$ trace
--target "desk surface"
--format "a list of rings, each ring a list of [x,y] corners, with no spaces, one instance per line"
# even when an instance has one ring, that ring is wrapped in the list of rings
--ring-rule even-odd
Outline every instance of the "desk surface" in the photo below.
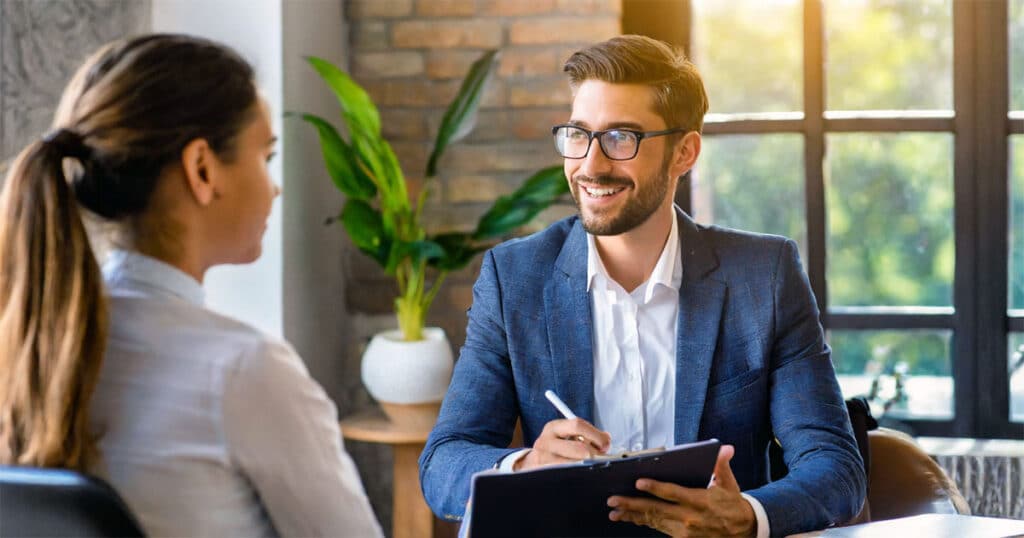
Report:
[[[373,409],[361,412],[346,418],[340,422],[342,434],[346,439],[368,442],[392,444],[424,444],[431,430],[402,427],[390,421],[381,411]]]
[[[887,538],[896,536],[915,537],[922,536],[938,538],[998,538],[1024,535],[1024,520],[1005,519],[948,514],[927,514],[836,528],[792,535],[788,538]]]

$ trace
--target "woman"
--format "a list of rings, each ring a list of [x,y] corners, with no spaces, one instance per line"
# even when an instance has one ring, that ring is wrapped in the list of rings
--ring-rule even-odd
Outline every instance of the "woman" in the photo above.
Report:
[[[289,345],[204,308],[201,284],[206,270],[218,264],[253,262],[257,257],[273,199],[280,193],[266,172],[275,142],[265,104],[259,99],[251,67],[232,51],[206,40],[177,35],[149,35],[116,42],[100,50],[81,67],[62,96],[52,133],[24,148],[7,176],[0,204],[0,463],[82,469],[107,478],[123,495],[148,534],[158,536],[242,536],[287,535],[376,536],[381,535],[352,461],[343,448],[334,407]],[[101,275],[83,224],[83,214],[106,222],[113,249]]]

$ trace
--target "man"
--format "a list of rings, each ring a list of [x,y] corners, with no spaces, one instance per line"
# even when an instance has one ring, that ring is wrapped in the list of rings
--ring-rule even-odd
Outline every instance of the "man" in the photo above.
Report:
[[[553,130],[579,214],[532,236],[502,244],[486,254],[475,287],[466,340],[438,420],[419,462],[423,492],[434,511],[450,520],[461,517],[468,498],[471,474],[496,466],[511,471],[583,459],[597,452],[632,450],[717,438],[723,442],[710,488],[694,489],[642,479],[636,486],[658,498],[609,498],[609,519],[649,526],[670,535],[782,535],[830,526],[854,517],[864,501],[866,478],[820,325],[818,311],[792,240],[698,225],[672,204],[678,178],[692,168],[700,152],[702,120],[708,106],[702,82],[692,63],[663,43],[639,36],[621,36],[575,53],[565,64],[574,96],[571,120]],[[766,451],[773,438],[781,444],[789,474],[769,484]],[[580,418],[564,419],[542,395],[552,388]],[[520,417],[527,450],[506,449]]]

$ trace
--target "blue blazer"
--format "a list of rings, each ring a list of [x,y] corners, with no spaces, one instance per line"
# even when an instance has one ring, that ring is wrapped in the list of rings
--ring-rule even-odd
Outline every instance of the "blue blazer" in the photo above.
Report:
[[[680,444],[714,437],[737,448],[731,466],[741,488],[763,504],[774,536],[827,527],[850,519],[860,511],[866,492],[865,474],[819,321],[819,313],[794,242],[784,238],[698,225],[677,209],[683,269],[679,298],[675,408],[675,441]],[[547,422],[562,417],[542,394],[551,388],[582,418],[592,422],[593,386],[592,315],[587,286],[587,239],[578,217],[569,217],[532,236],[503,243],[485,254],[468,318],[467,336],[437,423],[420,458],[420,477],[424,495],[432,510],[444,519],[460,520],[466,507],[472,474],[493,467],[507,454],[517,418],[521,418],[525,445],[531,446]],[[769,483],[767,448],[774,437],[781,443],[789,475]]]

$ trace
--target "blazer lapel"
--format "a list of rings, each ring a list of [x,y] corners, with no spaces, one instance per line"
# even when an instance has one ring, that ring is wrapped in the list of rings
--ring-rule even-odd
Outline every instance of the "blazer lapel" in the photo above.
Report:
[[[716,346],[720,320],[726,295],[726,285],[707,274],[718,267],[718,260],[712,248],[704,242],[698,227],[684,212],[677,210],[678,215],[683,269],[683,279],[680,287],[677,332],[675,442],[682,443],[697,441],[708,385],[710,371]]]
[[[552,280],[545,286],[544,299],[555,386],[554,390],[578,416],[592,422],[593,388],[592,316],[590,299],[587,290],[587,239],[581,224],[577,220],[570,232],[556,261]]]

